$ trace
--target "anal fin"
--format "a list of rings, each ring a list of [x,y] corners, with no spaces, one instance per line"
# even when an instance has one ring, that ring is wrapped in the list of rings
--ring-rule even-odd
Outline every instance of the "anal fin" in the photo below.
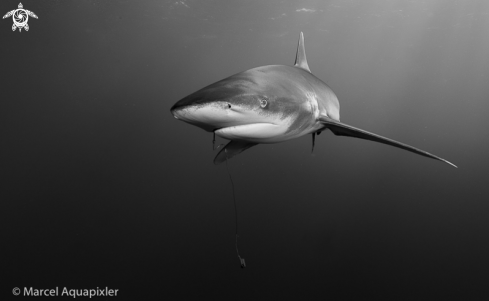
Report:
[[[245,141],[242,141],[232,140],[225,146],[221,149],[217,155],[214,160],[214,164],[218,165],[226,161],[226,159],[230,159],[235,156],[248,149],[254,146],[258,143],[253,143]]]
[[[332,131],[335,135],[340,136],[346,136],[369,140],[389,145],[403,149],[417,154],[423,156],[441,161],[446,163],[452,166],[457,167],[457,166],[446,160],[425,151],[419,149],[397,141],[360,129],[347,125],[329,118],[325,116],[320,116],[320,121],[324,126]]]

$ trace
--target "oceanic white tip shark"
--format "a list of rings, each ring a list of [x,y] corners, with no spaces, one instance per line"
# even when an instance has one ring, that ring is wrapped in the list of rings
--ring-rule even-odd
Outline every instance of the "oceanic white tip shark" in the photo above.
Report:
[[[301,31],[294,66],[274,65],[257,67],[231,76],[210,85],[180,100],[170,110],[175,118],[199,127],[231,141],[220,151],[214,160],[214,164],[219,164],[253,146],[262,143],[276,143],[312,134],[314,148],[315,135],[329,128],[335,135],[360,138],[394,146],[423,156],[442,161],[455,167],[455,165],[444,159],[419,149],[340,122],[339,102],[337,97],[330,87],[311,73],[306,58],[303,35]]]

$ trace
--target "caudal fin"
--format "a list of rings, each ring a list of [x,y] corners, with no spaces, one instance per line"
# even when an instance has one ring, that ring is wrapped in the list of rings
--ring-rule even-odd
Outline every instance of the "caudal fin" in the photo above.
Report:
[[[452,166],[457,168],[457,166],[450,162],[446,160],[425,151],[419,149],[400,142],[371,133],[367,131],[350,126],[334,120],[324,116],[320,116],[320,121],[324,126],[332,131],[335,135],[340,136],[346,136],[369,140],[389,145],[403,149],[417,154],[423,156],[441,161],[446,163]]]

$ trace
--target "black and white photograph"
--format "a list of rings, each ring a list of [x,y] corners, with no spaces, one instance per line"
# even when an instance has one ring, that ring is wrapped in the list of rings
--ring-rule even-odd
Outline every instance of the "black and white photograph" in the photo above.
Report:
[[[50,300],[427,300],[489,300],[489,42],[489,0],[5,0],[0,2],[0,171],[1,300],[37,299]]]

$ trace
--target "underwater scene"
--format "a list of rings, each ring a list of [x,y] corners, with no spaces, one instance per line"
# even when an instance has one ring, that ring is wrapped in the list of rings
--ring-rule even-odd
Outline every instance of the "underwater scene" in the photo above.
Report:
[[[2,239],[1,300],[16,300],[21,297],[56,297],[107,300],[200,300],[206,298],[226,300],[486,300],[489,296],[489,69],[489,0],[171,0],[121,0],[105,1],[85,0],[1,1],[0,165],[1,185],[0,233]]]

